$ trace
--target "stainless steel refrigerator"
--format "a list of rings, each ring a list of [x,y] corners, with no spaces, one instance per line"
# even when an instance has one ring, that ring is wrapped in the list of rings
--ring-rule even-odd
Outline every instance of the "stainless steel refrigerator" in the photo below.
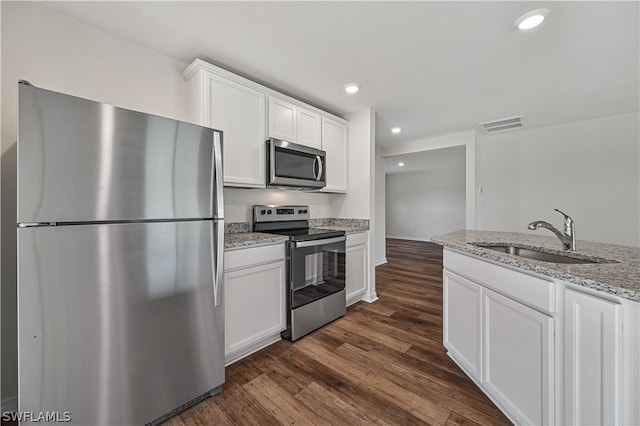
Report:
[[[21,81],[18,91],[18,274],[19,408],[20,412],[43,413],[81,425],[125,425],[157,423],[166,416],[220,391],[224,380],[224,316],[222,299],[223,215],[222,132],[42,89]]]

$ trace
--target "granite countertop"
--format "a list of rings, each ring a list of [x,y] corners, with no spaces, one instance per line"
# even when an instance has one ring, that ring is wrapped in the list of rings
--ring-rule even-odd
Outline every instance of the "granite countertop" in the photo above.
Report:
[[[228,233],[224,235],[225,250],[229,250],[234,249],[282,243],[288,240],[288,237],[280,235],[254,232],[245,232],[243,233]]]
[[[462,230],[431,238],[433,242],[455,250],[481,257],[494,262],[507,265],[603,292],[640,303],[640,248],[578,240],[576,244],[576,249],[570,256],[590,260],[605,261],[601,263],[589,264],[563,264],[540,261],[499,252],[486,248],[478,247],[470,243],[505,243],[527,248],[537,248],[549,253],[564,254],[559,239],[552,236],[542,236],[520,233]]]
[[[225,250],[229,250],[248,247],[281,243],[289,239],[285,236],[265,233],[254,232],[250,232],[251,227],[248,222],[234,222],[225,224]],[[344,231],[348,234],[369,231],[369,221],[361,219],[332,219],[311,219],[309,222],[310,227],[332,230]]]
[[[310,227],[339,231],[344,231],[349,234],[364,232],[369,230],[369,220],[357,219],[338,219],[333,218],[329,219],[311,219],[309,222]]]

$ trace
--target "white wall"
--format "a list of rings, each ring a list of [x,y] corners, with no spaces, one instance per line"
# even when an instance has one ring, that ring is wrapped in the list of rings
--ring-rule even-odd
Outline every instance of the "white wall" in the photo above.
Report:
[[[299,191],[293,190],[259,189],[227,188],[224,189],[225,215],[225,219],[226,223],[237,222],[247,222],[252,223],[253,219],[251,210],[251,206],[255,204],[262,204],[267,205],[271,204],[286,205],[309,205],[310,209],[310,215],[312,219],[327,218],[331,218],[330,200],[337,195],[331,194]]]
[[[370,127],[375,121],[375,114],[373,110],[367,109],[345,117],[348,121],[348,173],[347,177],[348,193],[335,196],[331,201],[331,209],[333,217],[365,219],[370,219],[373,212],[372,206],[373,195],[371,191],[374,182],[371,178],[374,172],[375,166],[374,158],[375,148],[371,141],[375,136],[375,130]]]
[[[1,2],[2,110],[2,165],[1,169],[2,195],[1,215],[2,247],[1,255],[2,311],[2,377],[1,394],[3,400],[16,395],[17,383],[16,324],[15,317],[16,291],[15,249],[16,239],[15,228],[16,106],[16,84],[19,79],[25,79],[37,86],[133,109],[179,119],[186,119],[186,85],[180,74],[187,64],[159,54],[36,5],[24,2]]]
[[[444,168],[433,169],[416,172],[386,174],[386,226],[387,236],[391,238],[402,238],[418,240],[428,240],[434,236],[465,228],[465,172],[464,157],[460,157],[460,165]]]
[[[369,282],[366,293],[362,300],[373,301],[377,299],[375,288],[375,235],[376,231],[375,202],[375,169],[376,165],[375,156],[375,111],[370,108],[359,112],[351,114],[345,117],[348,121],[348,174],[347,178],[348,184],[348,194],[333,195],[330,202],[331,216],[341,218],[369,219],[370,228],[369,239]]]
[[[556,207],[566,212],[576,221],[576,233],[578,239],[636,246],[640,245],[640,156],[639,113],[633,113],[540,128],[516,131],[494,135],[478,134],[476,150],[476,184],[483,192],[477,194],[477,229],[538,233],[552,235],[545,230],[527,231],[527,224],[534,220],[545,220],[560,228],[563,223],[560,215],[552,210]]]
[[[375,264],[376,266],[387,262],[386,255],[386,218],[385,206],[386,202],[385,161],[381,154],[381,149],[378,147],[375,154],[375,214],[374,247],[371,247],[375,254]]]
[[[475,181],[475,177],[476,157],[475,153],[476,137],[474,131],[467,131],[443,135],[396,144],[382,148],[381,155],[386,158],[392,156],[435,150],[454,147],[464,146],[465,150],[466,176],[465,225],[467,229],[475,229],[476,214],[475,209],[476,198],[475,191],[476,186]]]

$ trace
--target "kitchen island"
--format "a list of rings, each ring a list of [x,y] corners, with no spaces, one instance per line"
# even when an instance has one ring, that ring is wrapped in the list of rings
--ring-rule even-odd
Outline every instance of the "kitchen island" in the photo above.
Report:
[[[444,343],[449,355],[496,405],[516,424],[640,424],[640,328],[640,248],[578,240],[575,252],[562,251],[558,238],[518,233],[474,231],[463,230],[435,237],[431,240],[443,245]],[[496,251],[497,246],[531,249],[534,254],[560,255],[560,261],[594,262],[571,264],[550,262]]]

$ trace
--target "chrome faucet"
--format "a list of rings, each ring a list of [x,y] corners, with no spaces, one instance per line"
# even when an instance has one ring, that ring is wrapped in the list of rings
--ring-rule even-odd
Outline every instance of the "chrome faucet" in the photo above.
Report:
[[[528,224],[528,229],[533,230],[540,228],[544,228],[553,232],[561,241],[564,250],[570,251],[574,251],[576,246],[575,233],[575,223],[571,217],[558,209],[553,209],[557,212],[561,213],[564,217],[564,233],[563,233],[552,225],[544,221],[535,221]]]

